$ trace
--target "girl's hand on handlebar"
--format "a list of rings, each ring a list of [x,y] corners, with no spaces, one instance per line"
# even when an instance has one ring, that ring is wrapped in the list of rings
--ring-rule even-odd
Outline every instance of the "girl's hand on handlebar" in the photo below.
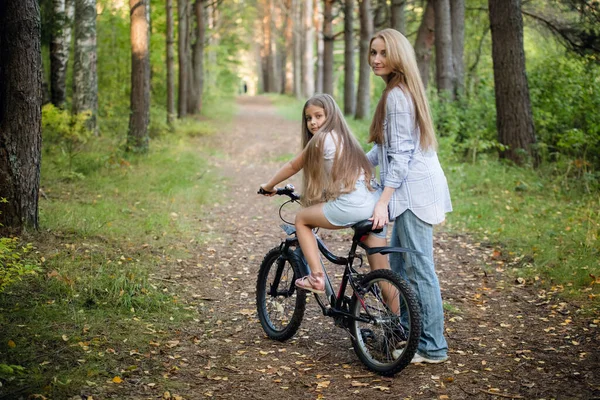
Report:
[[[374,210],[373,215],[369,220],[373,221],[373,229],[377,229],[382,228],[389,222],[387,205],[377,202]]]
[[[275,195],[276,194],[276,190],[272,187],[269,187],[265,185],[267,184],[262,184],[259,189],[258,194],[261,194],[265,196],[269,196],[270,197]]]

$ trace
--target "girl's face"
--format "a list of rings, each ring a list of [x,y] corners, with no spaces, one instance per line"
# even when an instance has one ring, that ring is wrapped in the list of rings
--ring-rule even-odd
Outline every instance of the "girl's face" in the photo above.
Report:
[[[369,59],[372,68],[375,75],[381,77],[385,80],[387,80],[387,78],[392,72],[392,68],[388,64],[387,56],[386,52],[385,43],[380,37],[374,39],[371,43]]]
[[[324,109],[320,107],[312,105],[309,105],[305,110],[305,118],[308,130],[314,135],[325,122],[326,120],[326,115]]]

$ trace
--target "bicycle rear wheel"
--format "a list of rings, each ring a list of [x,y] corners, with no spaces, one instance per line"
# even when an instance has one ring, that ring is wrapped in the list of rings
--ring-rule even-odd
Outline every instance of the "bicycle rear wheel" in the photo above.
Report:
[[[284,254],[281,248],[277,247],[269,251],[262,262],[258,275],[256,293],[257,309],[260,322],[266,334],[272,339],[282,341],[289,339],[295,334],[300,326],[305,311],[306,301],[306,292],[299,290],[295,287],[295,280],[300,277],[300,272],[296,263],[288,257],[288,254]]]
[[[349,320],[350,328],[354,350],[361,361],[368,369],[385,376],[391,376],[399,372],[409,364],[415,354],[419,341],[421,330],[421,320],[419,304],[414,293],[408,284],[397,274],[390,270],[375,270],[365,276],[358,285],[358,290],[353,294],[350,313],[356,318]]]

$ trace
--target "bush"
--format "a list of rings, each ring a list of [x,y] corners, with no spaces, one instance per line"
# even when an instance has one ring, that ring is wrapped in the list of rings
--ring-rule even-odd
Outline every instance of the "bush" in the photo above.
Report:
[[[33,247],[30,243],[23,247],[19,247],[19,239],[15,237],[11,238],[2,237],[4,238],[0,238],[0,294],[11,284],[20,279],[21,276],[39,271],[39,267],[35,265],[31,265],[23,262],[22,257],[25,254],[31,251]]]
[[[86,122],[90,115],[88,112],[72,115],[69,111],[58,108],[51,104],[46,104],[42,109],[42,132],[44,143],[44,148],[50,151],[56,148],[60,150],[67,162],[67,172],[71,175],[75,174],[73,167],[73,161],[75,157],[82,149],[92,135],[92,132],[86,128]]]
[[[440,137],[447,138],[453,154],[460,159],[465,159],[475,162],[480,154],[487,153],[495,153],[503,149],[503,145],[499,143],[497,139],[494,92],[492,87],[482,81],[476,89],[476,93],[466,96],[454,102],[444,101],[435,94],[430,94],[430,102],[436,130],[436,134]]]

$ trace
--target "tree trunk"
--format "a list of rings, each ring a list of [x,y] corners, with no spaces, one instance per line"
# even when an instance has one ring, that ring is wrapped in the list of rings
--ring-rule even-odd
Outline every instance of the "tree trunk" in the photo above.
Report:
[[[436,79],[438,93],[441,93],[443,99],[453,99],[454,81],[455,77],[454,75],[452,55],[452,36],[450,12],[450,0],[434,0],[435,33]]]
[[[195,40],[192,51],[193,63],[192,74],[190,82],[194,87],[193,91],[194,95],[192,100],[190,109],[191,113],[196,114],[201,113],[202,101],[202,97],[204,82],[204,46],[206,33],[205,22],[205,9],[203,0],[195,0],[194,7],[194,11],[196,23],[196,31]]]
[[[269,31],[269,45],[270,47],[268,55],[268,70],[269,86],[270,92],[276,93],[280,93],[281,89],[280,88],[281,79],[278,66],[279,59],[278,54],[277,38],[278,36],[276,20],[276,12],[274,2],[274,0],[268,0],[268,11],[269,19],[268,17]]]
[[[324,0],[324,10],[323,33],[324,46],[323,57],[323,92],[333,95],[333,90],[334,80],[333,76],[334,56],[334,49],[333,22],[333,6],[334,0]]]
[[[187,6],[187,24],[186,28],[187,34],[185,46],[186,51],[187,69],[187,78],[188,80],[186,85],[187,91],[186,100],[187,114],[191,115],[195,114],[195,107],[198,95],[197,88],[195,84],[194,68],[194,63],[192,51],[192,44],[196,39],[196,31],[194,27],[195,14],[194,13],[192,0],[189,0]]]
[[[454,93],[457,98],[461,97],[464,91],[464,52],[465,30],[465,0],[451,0],[451,20],[452,40],[453,66],[455,77]]]
[[[302,11],[301,0],[292,0],[293,36],[293,93],[296,98],[301,98],[303,94],[302,87]]]
[[[184,118],[187,114],[188,73],[187,44],[187,39],[188,35],[187,28],[188,0],[178,0],[178,50],[179,72],[178,103],[178,118]]]
[[[323,93],[323,56],[324,48],[322,26],[321,19],[320,0],[314,0],[314,22],[317,52],[316,65],[315,88],[315,92],[319,93]]]
[[[51,101],[56,107],[63,108],[66,101],[66,86],[67,66],[70,52],[71,34],[71,28],[74,12],[74,4],[73,0],[53,0],[54,11],[53,16],[54,23],[50,48],[50,56],[51,70],[50,79]]]
[[[432,52],[431,50],[435,41],[435,35],[434,30],[435,24],[433,0],[427,0],[426,7],[419,27],[415,44],[415,51],[419,70],[425,89],[428,84],[430,73],[430,64]]]
[[[25,227],[38,228],[38,193],[40,181],[42,81],[41,38],[41,27],[40,12],[37,0],[2,0],[0,4],[0,198],[8,202],[0,202],[0,230],[4,233],[20,233]]]
[[[150,38],[149,19],[150,12],[149,7],[149,0],[130,0],[130,11],[131,25],[130,23],[132,60],[131,69],[131,85],[130,112],[128,136],[128,149],[137,152],[146,152],[148,149],[149,138],[148,131],[150,108],[150,72],[149,49]]]
[[[166,0],[166,32],[167,68],[167,122],[170,126],[173,122],[175,114],[175,92],[174,69],[174,35],[173,28],[174,24],[173,17],[173,7],[172,0]]]
[[[531,146],[536,142],[525,65],[525,57],[523,45],[523,24],[520,0],[509,0],[505,1],[489,1],[489,14],[492,39],[492,51],[494,75],[498,137],[500,143],[509,147],[506,151],[501,152],[501,156],[520,164],[525,161],[522,150],[534,155]]]
[[[284,31],[285,39],[285,48],[286,54],[283,74],[285,77],[284,82],[282,82],[282,86],[284,93],[290,95],[294,94],[294,51],[295,41],[293,32],[295,27],[294,22],[294,5],[292,0],[286,0],[285,4],[287,11]]]
[[[359,0],[360,31],[359,50],[359,79],[357,93],[357,99],[355,119],[363,119],[369,115],[370,111],[370,77],[371,71],[368,62],[369,43],[373,33],[373,20],[371,10],[370,0]]]
[[[383,29],[389,27],[390,17],[388,17],[388,11],[387,0],[372,0],[371,4],[375,3],[376,5],[374,8],[373,16],[374,30],[378,31]]]
[[[87,128],[97,134],[97,123],[96,119],[98,104],[97,60],[96,41],[96,0],[75,0],[75,35],[73,91],[73,113],[89,112],[90,116],[87,121]]]
[[[313,11],[313,0],[302,0],[303,12],[303,27],[302,76],[302,90],[304,99],[312,96],[315,91],[314,58],[313,54],[314,48],[314,30],[312,17]]]
[[[354,21],[354,8],[355,0],[345,0],[344,5],[344,38],[345,42],[344,63],[344,115],[354,115],[356,109],[355,76],[354,37],[353,27]]]
[[[391,0],[391,17],[390,15],[391,22],[391,27],[396,30],[404,34],[406,33],[406,11],[405,13],[406,0]]]

